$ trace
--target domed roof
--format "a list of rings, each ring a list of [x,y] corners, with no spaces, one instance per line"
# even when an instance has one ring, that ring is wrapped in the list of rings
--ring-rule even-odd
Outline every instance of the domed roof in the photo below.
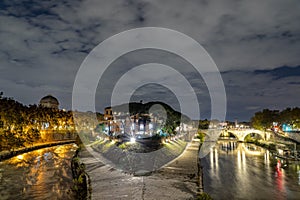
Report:
[[[46,107],[53,108],[57,108],[58,110],[58,107],[59,103],[57,99],[51,95],[48,95],[44,97],[40,100],[40,105]]]

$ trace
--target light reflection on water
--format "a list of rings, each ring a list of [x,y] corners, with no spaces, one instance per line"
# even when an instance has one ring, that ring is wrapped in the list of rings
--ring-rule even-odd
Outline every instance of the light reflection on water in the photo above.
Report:
[[[22,154],[0,163],[0,200],[13,199],[66,199],[64,200],[74,199],[71,189],[72,183],[72,176],[70,166],[70,162],[75,150],[77,149],[77,145],[72,144],[64,145],[36,150],[28,153]]]
[[[234,141],[221,141],[212,150],[209,155],[200,160],[203,167],[204,181],[204,191],[209,193],[214,199],[300,199],[300,164],[289,164],[289,167],[285,169],[281,168],[276,168],[276,161],[269,151],[254,145],[232,142]]]

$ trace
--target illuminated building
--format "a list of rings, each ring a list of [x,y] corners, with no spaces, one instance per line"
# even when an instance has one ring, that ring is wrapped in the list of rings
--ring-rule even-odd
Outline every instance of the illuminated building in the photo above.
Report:
[[[51,95],[46,95],[48,96],[43,97],[40,101],[39,105],[43,107],[50,108],[58,109],[59,107],[59,103],[57,99]]]

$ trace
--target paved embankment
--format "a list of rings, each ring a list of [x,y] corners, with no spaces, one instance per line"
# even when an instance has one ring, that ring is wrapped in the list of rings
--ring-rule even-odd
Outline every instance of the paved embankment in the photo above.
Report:
[[[161,199],[159,200],[168,199],[168,200],[175,199],[177,200],[182,199],[195,199],[199,189],[198,157],[199,142],[198,140],[194,140],[188,144],[184,152],[179,157],[167,164],[159,170],[147,176],[135,176],[128,174],[122,172],[105,165],[93,157],[87,152],[82,152],[80,156],[83,163],[85,163],[87,172],[91,178],[92,190],[92,199],[99,199],[103,200],[108,199],[131,199],[142,200]]]
[[[63,140],[65,141],[60,141],[48,142],[35,144],[29,147],[23,147],[16,149],[13,151],[4,151],[0,152],[0,161],[7,159],[8,159],[17,155],[28,152],[39,149],[53,146],[65,144],[73,143],[76,141],[74,140]]]

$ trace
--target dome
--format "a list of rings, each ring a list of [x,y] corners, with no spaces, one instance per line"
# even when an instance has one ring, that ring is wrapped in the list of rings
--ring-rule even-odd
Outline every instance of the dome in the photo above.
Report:
[[[40,105],[44,107],[51,108],[53,108],[58,109],[59,103],[57,99],[51,95],[48,95],[44,97],[40,100]]]

